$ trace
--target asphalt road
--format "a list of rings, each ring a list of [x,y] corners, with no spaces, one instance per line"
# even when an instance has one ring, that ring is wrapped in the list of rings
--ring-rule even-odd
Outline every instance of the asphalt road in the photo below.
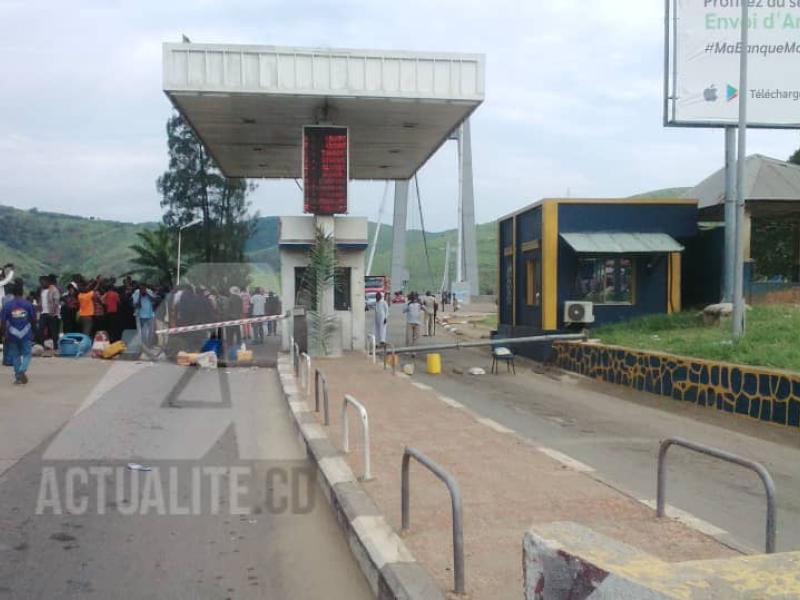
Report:
[[[454,373],[452,368],[484,367],[488,374],[490,361],[488,350],[444,351],[442,376],[424,375],[424,355],[419,357],[414,379],[429,385],[440,393],[542,445],[588,466],[594,475],[645,501],[656,498],[656,456],[661,439],[678,436],[733,452],[765,464],[776,482],[778,504],[777,550],[800,550],[800,439],[795,431],[676,402],[672,400],[554,371],[545,371],[529,361],[518,361],[517,376],[506,374],[503,366],[500,375],[469,376]],[[762,484],[755,473],[674,447],[668,454],[667,503],[703,521],[697,525],[739,549],[761,552],[764,548],[766,503]],[[403,339],[403,320],[398,308],[393,307],[389,337],[400,343]],[[428,338],[421,338],[420,344],[428,343]],[[372,322],[368,316],[368,332]]]
[[[73,373],[64,371],[64,359],[36,360],[27,388],[4,387],[0,404],[0,466],[6,470],[0,477],[0,598],[38,599],[65,598],[202,598],[367,598],[372,596],[314,479],[294,433],[274,369],[195,370],[163,364],[116,363],[102,372],[88,359]],[[130,470],[133,462],[151,470]],[[21,425],[17,429],[9,419],[12,415]]]

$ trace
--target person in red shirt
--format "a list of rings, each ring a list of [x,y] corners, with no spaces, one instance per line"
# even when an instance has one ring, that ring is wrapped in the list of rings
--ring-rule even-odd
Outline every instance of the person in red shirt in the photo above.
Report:
[[[105,311],[105,325],[109,334],[109,338],[112,343],[120,340],[122,326],[120,310],[120,295],[113,286],[109,285],[105,289],[102,295],[102,301]]]

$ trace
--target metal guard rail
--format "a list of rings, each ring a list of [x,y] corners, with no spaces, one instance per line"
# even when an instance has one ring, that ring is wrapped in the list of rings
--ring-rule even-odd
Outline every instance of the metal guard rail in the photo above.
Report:
[[[431,459],[421,452],[413,448],[405,447],[403,455],[401,477],[401,513],[402,531],[410,528],[410,501],[409,464],[412,457],[429,470],[445,484],[450,492],[452,508],[453,545],[454,577],[455,594],[465,594],[464,551],[463,528],[463,514],[460,488],[454,477]]]
[[[320,386],[320,379],[322,382],[324,413],[323,411],[324,419],[324,425],[328,426],[330,422],[329,419],[329,409],[328,392],[327,381],[322,372],[318,368],[315,371],[315,412],[320,412],[320,398],[319,394]]]
[[[349,453],[349,426],[347,416],[347,409],[348,405],[354,406],[358,411],[360,415],[362,423],[364,448],[364,475],[362,480],[366,481],[371,479],[370,448],[369,426],[367,410],[363,405],[349,394],[344,396],[341,415],[342,427],[342,446],[345,453]]]
[[[675,445],[728,462],[741,466],[756,472],[762,481],[766,492],[767,500],[766,535],[766,554],[775,553],[776,543],[776,518],[777,512],[775,494],[775,484],[770,474],[762,464],[722,450],[696,443],[680,438],[669,438],[661,442],[658,458],[657,491],[657,516],[663,518],[665,514],[666,472],[666,454],[671,445]]]
[[[544,341],[557,341],[561,340],[568,341],[586,340],[585,334],[550,334],[546,335],[529,336],[513,338],[506,338],[455,343],[449,344],[438,344],[402,347],[396,348],[391,344],[387,343],[382,353],[384,358],[384,366],[386,356],[391,347],[391,354],[426,352],[430,351],[454,349],[489,346],[505,346],[523,343],[539,342]]]

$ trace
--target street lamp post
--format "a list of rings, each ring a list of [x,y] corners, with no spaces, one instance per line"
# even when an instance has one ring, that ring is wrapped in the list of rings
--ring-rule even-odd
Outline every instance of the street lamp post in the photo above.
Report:
[[[189,223],[179,227],[178,230],[177,262],[176,277],[176,286],[180,285],[181,269],[181,248],[182,232],[183,230],[199,224],[203,222],[203,218],[197,218]]]

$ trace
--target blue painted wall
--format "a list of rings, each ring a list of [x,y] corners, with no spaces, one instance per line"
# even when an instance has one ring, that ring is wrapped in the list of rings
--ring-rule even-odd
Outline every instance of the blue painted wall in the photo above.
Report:
[[[686,204],[570,204],[559,204],[559,233],[623,232],[666,233],[684,244],[696,236],[698,211],[695,205]],[[595,326],[616,322],[640,316],[667,312],[668,267],[666,255],[643,254],[634,257],[636,263],[634,305],[594,305]],[[563,308],[565,300],[580,300],[575,294],[578,255],[560,238],[559,243],[558,285],[559,327],[564,327]]]
[[[511,218],[499,223],[499,258],[498,262],[499,274],[498,307],[499,305],[499,322],[502,323],[512,324],[512,286],[508,284],[509,276],[509,270],[512,265],[512,258],[504,255],[504,249],[512,245],[513,233]]]
[[[647,254],[634,256],[635,264],[635,296],[633,305],[594,305],[595,327],[649,314],[667,313],[667,278],[668,272],[666,255]],[[575,283],[577,275],[579,255],[561,239],[559,245],[558,286],[558,301],[559,311],[558,318],[559,328],[564,327],[563,316],[564,302],[571,300],[582,300],[575,293]]]
[[[601,232],[605,231],[626,232],[666,233],[679,240],[696,236],[698,212],[696,206],[686,204],[559,204],[559,232]]]
[[[689,204],[560,203],[558,209],[559,233],[620,232],[667,233],[686,246],[693,241],[697,233],[697,207]],[[512,217],[500,222],[500,323],[509,334],[515,328],[528,333],[541,330],[541,307],[526,305],[526,262],[530,257],[537,260],[537,290],[543,295],[541,276],[541,249],[522,253],[522,243],[542,238],[542,206],[536,206],[517,215],[515,292],[511,291],[509,272],[512,265],[511,258],[503,256],[502,249],[512,244],[513,234]],[[649,314],[667,312],[668,267],[666,255],[643,254],[635,257],[635,302],[631,305],[595,305],[596,326]],[[581,299],[575,295],[578,255],[559,237],[558,276],[558,328],[564,328],[563,309],[565,301]],[[512,322],[512,292],[516,295],[516,322]],[[699,277],[690,270],[690,278]]]

